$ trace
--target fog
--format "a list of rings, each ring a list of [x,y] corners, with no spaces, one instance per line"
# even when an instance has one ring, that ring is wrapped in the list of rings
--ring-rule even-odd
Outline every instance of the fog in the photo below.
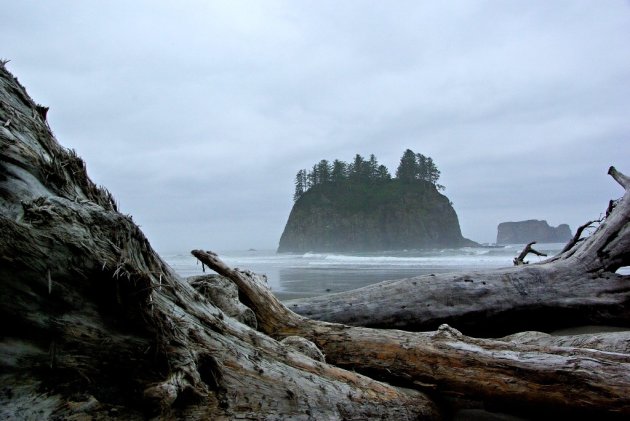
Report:
[[[350,161],[357,152],[366,157],[373,153],[393,173],[405,148],[433,157],[442,174],[440,181],[457,211],[464,236],[479,242],[494,242],[499,222],[543,218],[553,225],[567,223],[573,228],[604,213],[609,199],[619,197],[623,191],[605,174],[610,164],[630,173],[630,6],[626,1],[589,2],[455,1],[451,2],[273,1],[264,2],[164,1],[43,1],[9,2],[3,6],[2,57],[36,101],[50,107],[49,122],[60,143],[77,151],[86,161],[90,177],[113,192],[123,212],[132,214],[157,249],[166,252],[206,249],[275,249],[291,209],[294,173],[323,159]]]

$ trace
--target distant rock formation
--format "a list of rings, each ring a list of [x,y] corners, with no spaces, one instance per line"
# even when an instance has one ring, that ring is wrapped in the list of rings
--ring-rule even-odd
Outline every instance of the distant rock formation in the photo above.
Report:
[[[547,221],[543,220],[528,220],[516,222],[503,222],[498,225],[497,240],[497,244],[525,244],[534,241],[544,243],[563,243],[569,241],[572,235],[569,225],[563,224],[556,227],[552,227],[548,225]]]
[[[462,236],[457,215],[448,198],[437,191],[435,185],[425,181],[404,182],[395,179],[368,183],[354,183],[350,181],[323,184],[310,189],[299,198],[294,205],[280,240],[278,252],[301,252],[316,251],[357,252],[473,246],[478,244]]]

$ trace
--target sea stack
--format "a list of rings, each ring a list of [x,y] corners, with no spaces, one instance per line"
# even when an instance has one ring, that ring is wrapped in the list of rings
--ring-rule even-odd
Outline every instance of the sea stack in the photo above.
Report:
[[[366,184],[341,183],[320,185],[304,193],[294,204],[279,244],[278,252],[366,252],[437,248],[453,248],[478,245],[462,236],[457,215],[448,198],[440,193],[432,183],[420,181],[405,183],[398,180],[389,180],[378,183]]]
[[[544,220],[525,220],[527,221],[509,222],[503,222],[498,225],[496,244],[525,244],[534,241],[542,243],[564,243],[571,239],[572,235],[569,225],[563,224],[556,227],[551,226]]]

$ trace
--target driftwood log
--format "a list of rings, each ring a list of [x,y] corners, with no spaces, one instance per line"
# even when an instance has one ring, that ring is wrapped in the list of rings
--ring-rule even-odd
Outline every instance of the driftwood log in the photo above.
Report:
[[[445,323],[467,334],[488,337],[507,335],[517,331],[534,330],[547,332],[566,327],[601,324],[630,327],[630,276],[617,274],[617,269],[630,265],[630,180],[612,166],[608,173],[626,190],[624,195],[592,234],[585,239],[574,238],[560,254],[539,263],[500,269],[484,270],[466,273],[435,274],[400,280],[387,281],[351,291],[311,298],[287,301],[286,305],[296,313],[315,319],[358,326],[396,328],[415,331],[432,330]],[[580,228],[580,232],[595,222],[591,221]]]
[[[300,336],[312,341],[321,348],[329,362],[390,382],[443,394],[462,395],[522,409],[532,406],[547,411],[591,411],[606,414],[630,414],[630,355],[567,347],[523,345],[517,343],[467,337],[447,325],[442,325],[437,331],[418,333],[395,330],[379,330],[311,320],[294,313],[274,297],[270,289],[254,273],[232,269],[224,264],[214,253],[194,250],[193,255],[210,268],[235,282],[257,317],[259,329],[277,339],[289,336]]]
[[[59,146],[36,105],[4,67],[0,66],[0,303],[0,377],[3,387],[0,397],[0,419],[143,419],[154,416],[170,419],[433,419],[450,416],[451,399],[471,399],[526,414],[589,414],[596,418],[630,416],[630,355],[612,343],[583,347],[585,341],[571,344],[526,343],[524,337],[495,340],[471,338],[446,325],[433,332],[418,333],[347,326],[308,319],[292,312],[274,297],[258,275],[229,268],[214,254],[195,250],[195,256],[239,287],[241,298],[257,318],[255,324],[240,304],[228,303],[210,293],[204,279],[182,280],[161,260],[129,216],[120,214],[110,193],[89,181],[83,161],[73,152]],[[545,264],[555,268],[580,264],[579,272],[592,273],[596,281],[606,277],[599,272],[624,280],[612,272],[628,258],[607,252],[629,246],[622,232],[602,243],[590,238]],[[600,227],[617,226],[627,204],[626,195]],[[453,305],[474,282],[452,283]],[[504,270],[510,279],[526,274],[538,265]],[[557,273],[550,271],[537,274],[539,280]],[[616,180],[628,180],[613,170]],[[597,264],[587,257],[596,252]],[[617,310],[612,317],[619,317],[625,311]]]
[[[524,260],[528,254],[532,253],[533,254],[540,256],[547,257],[547,254],[538,251],[534,249],[533,249],[532,245],[537,243],[534,241],[529,243],[524,247],[524,248],[522,252],[513,260],[514,265],[517,266],[525,264],[528,264],[529,262]]]

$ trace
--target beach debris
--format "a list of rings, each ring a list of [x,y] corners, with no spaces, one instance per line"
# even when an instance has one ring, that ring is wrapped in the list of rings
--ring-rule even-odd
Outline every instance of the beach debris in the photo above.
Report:
[[[538,251],[532,248],[532,244],[536,244],[536,241],[532,241],[525,246],[523,250],[513,261],[514,265],[517,266],[527,264],[529,264],[529,262],[524,260],[527,255],[531,253],[536,255],[541,256],[547,257],[547,254]]]

